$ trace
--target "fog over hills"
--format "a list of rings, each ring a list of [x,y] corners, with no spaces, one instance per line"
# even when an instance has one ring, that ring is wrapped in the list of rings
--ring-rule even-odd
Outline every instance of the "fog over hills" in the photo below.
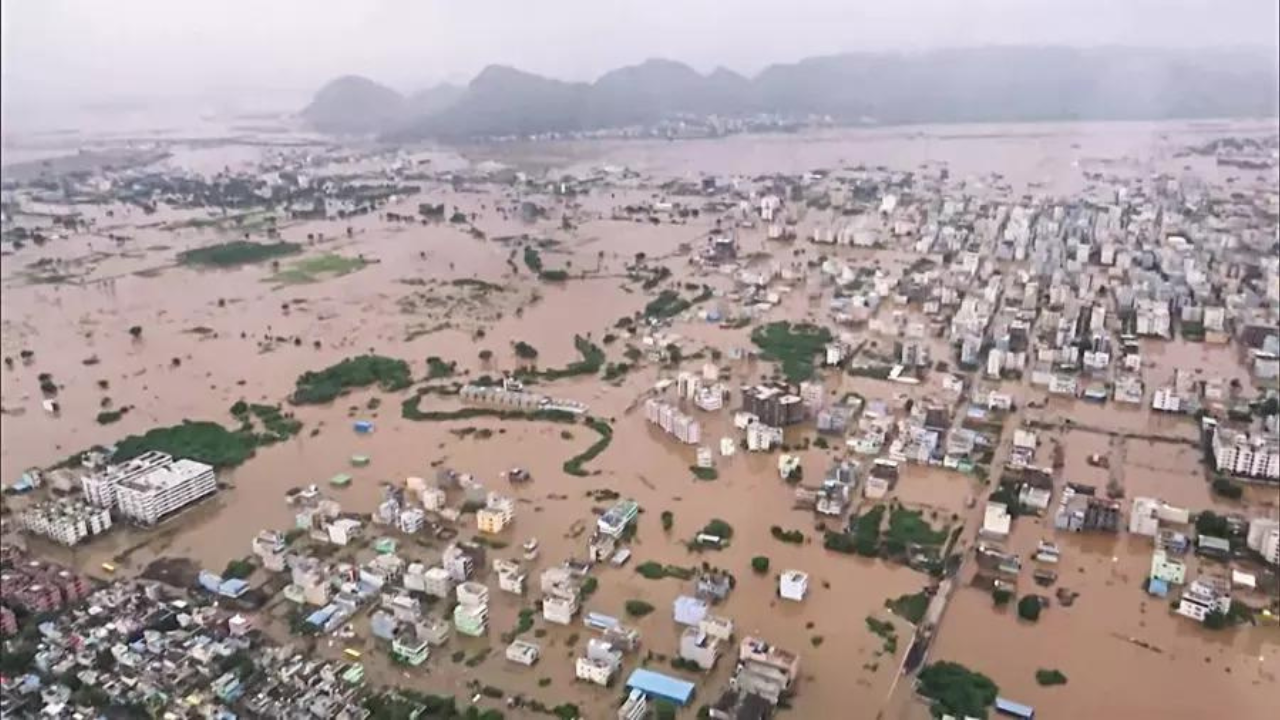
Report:
[[[588,130],[649,123],[681,113],[730,116],[751,113],[830,116],[835,122],[896,124],[942,122],[1164,119],[1277,115],[1280,102],[1276,64],[1267,53],[1116,48],[992,47],[903,54],[877,53],[842,54],[768,66],[751,79],[722,68],[705,75],[677,61],[656,59],[606,72],[592,83],[566,82],[499,65],[486,67],[465,87],[439,86],[407,98],[368,79],[348,76],[329,82],[301,114],[313,127],[327,132],[378,133],[391,140],[444,139]]]

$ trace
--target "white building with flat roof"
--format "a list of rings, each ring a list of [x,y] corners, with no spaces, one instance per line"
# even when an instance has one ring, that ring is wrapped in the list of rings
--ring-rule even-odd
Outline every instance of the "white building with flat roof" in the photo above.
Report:
[[[1233,431],[1222,426],[1213,430],[1212,445],[1217,470],[1237,475],[1272,480],[1280,480],[1280,442],[1276,438]]]
[[[808,573],[796,570],[785,570],[779,577],[779,594],[782,598],[794,601],[802,601],[807,593],[808,583]]]
[[[65,546],[73,546],[87,538],[106,532],[112,525],[110,511],[102,507],[97,507],[73,500],[55,500],[38,504],[23,511],[19,516],[19,522],[27,532],[49,538]]]
[[[82,488],[90,502],[103,507],[115,507],[122,516],[140,524],[154,525],[166,517],[203,498],[217,492],[216,476],[212,466],[187,459],[175,459],[164,453],[152,451],[109,468],[103,473],[83,480]]]

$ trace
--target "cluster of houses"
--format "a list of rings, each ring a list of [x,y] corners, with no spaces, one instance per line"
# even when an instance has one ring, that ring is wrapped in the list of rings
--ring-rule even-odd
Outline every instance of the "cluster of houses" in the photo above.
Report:
[[[0,674],[0,713],[7,717],[90,717],[106,705],[155,716],[180,714],[214,718],[232,718],[243,712],[258,717],[288,717],[306,714],[321,717],[364,717],[364,670],[358,662],[322,660],[291,646],[273,646],[246,616],[225,610],[199,596],[189,598],[173,596],[159,584],[144,581],[120,580],[78,593],[74,602],[38,623],[31,619],[32,632],[12,642],[7,651],[30,658],[28,669]]]

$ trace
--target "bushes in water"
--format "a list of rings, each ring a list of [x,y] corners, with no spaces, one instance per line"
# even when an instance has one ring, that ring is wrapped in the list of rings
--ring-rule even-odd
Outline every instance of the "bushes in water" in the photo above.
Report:
[[[986,717],[986,708],[994,702],[998,694],[998,687],[987,676],[972,671],[957,663],[941,661],[928,665],[919,672],[917,688],[919,693],[933,701],[935,710],[957,716]]]
[[[167,453],[177,458],[185,458],[208,464],[219,468],[239,465],[252,456],[258,441],[252,433],[230,431],[218,423],[207,421],[185,421],[179,425],[155,428],[142,435],[131,435],[118,443],[113,459],[117,462],[128,460],[153,450]]]
[[[237,240],[184,251],[178,254],[177,259],[181,264],[214,267],[232,267],[245,264],[255,263],[301,252],[302,246],[292,242],[260,243],[242,240]]]
[[[588,417],[584,422],[589,427],[597,432],[602,437],[581,453],[571,458],[564,463],[562,469],[568,474],[581,477],[587,477],[588,473],[582,466],[598,456],[608,447],[612,440],[613,431],[611,426],[605,421],[601,419]]]
[[[346,359],[321,371],[304,373],[296,380],[296,388],[290,399],[294,404],[318,404],[331,401],[349,389],[377,384],[383,391],[392,392],[406,388],[412,383],[409,365],[402,360],[371,354]]]
[[[1037,683],[1042,686],[1049,686],[1062,685],[1067,683],[1067,678],[1061,671],[1054,669],[1038,669],[1035,676]]]
[[[712,481],[718,479],[718,473],[715,468],[702,467],[694,465],[689,468],[697,480]]]
[[[885,602],[885,606],[900,617],[914,624],[919,624],[926,614],[930,600],[929,596],[923,592],[913,594],[903,595]]]
[[[653,605],[645,601],[634,599],[625,601],[625,610],[629,616],[637,618],[643,617],[649,614],[655,609]]]
[[[833,340],[830,331],[825,328],[809,324],[794,324],[784,321],[779,321],[755,329],[751,335],[752,342],[762,349],[763,358],[781,363],[783,373],[790,382],[797,382],[810,379],[814,375],[813,361],[814,357],[825,350],[825,346]]]
[[[786,530],[776,525],[771,527],[770,531],[772,536],[776,539],[783,542],[794,544],[803,544],[805,538],[803,533],[798,530]]]
[[[1034,595],[1027,595],[1020,599],[1017,605],[1017,610],[1019,617],[1030,622],[1037,622],[1040,616],[1042,608],[1040,598]]]

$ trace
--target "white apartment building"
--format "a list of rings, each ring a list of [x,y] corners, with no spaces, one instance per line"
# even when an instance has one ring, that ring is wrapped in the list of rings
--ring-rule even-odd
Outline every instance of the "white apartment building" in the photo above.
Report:
[[[517,639],[507,646],[505,651],[505,655],[508,660],[524,666],[531,666],[536,663],[540,655],[540,649],[538,645],[528,641]]]
[[[103,507],[97,507],[73,500],[56,500],[38,504],[23,511],[19,517],[20,524],[27,532],[49,538],[65,546],[73,546],[85,539],[106,532],[112,525],[110,511]]]
[[[1272,519],[1256,518],[1250,521],[1246,541],[1247,547],[1259,553],[1268,562],[1274,565],[1280,565],[1280,521]]]
[[[422,509],[416,508],[410,508],[400,512],[398,517],[397,526],[400,531],[407,534],[413,534],[419,532],[425,524],[425,513]]]
[[[481,532],[492,534],[499,534],[514,520],[515,508],[514,501],[510,498],[505,497],[491,491],[487,496],[485,507],[477,511],[476,516],[477,529]]]
[[[759,422],[755,422],[747,426],[746,437],[749,451],[769,452],[774,447],[780,445],[783,439],[783,428],[770,426]]]
[[[1178,559],[1169,556],[1164,550],[1158,549],[1153,554],[1149,578],[1158,579],[1171,584],[1184,584],[1186,575],[1186,565]]]
[[[1226,428],[1218,427],[1213,432],[1212,443],[1216,466],[1219,471],[1244,476],[1272,480],[1280,480],[1280,441],[1274,438],[1238,432]]]
[[[427,569],[422,576],[422,590],[425,594],[436,597],[444,598],[449,596],[453,589],[454,579],[447,570],[442,567],[437,566]]]
[[[1186,587],[1181,596],[1176,613],[1203,623],[1206,616],[1211,612],[1227,613],[1230,608],[1231,599],[1225,583],[1209,578],[1199,578]]]
[[[1174,387],[1163,387],[1156,390],[1152,398],[1151,407],[1155,410],[1175,413],[1182,412],[1182,400]]]
[[[152,451],[120,464],[110,467],[104,473],[82,481],[82,488],[90,502],[103,507],[115,507],[122,516],[141,524],[152,525],[192,503],[217,492],[216,476],[212,466],[186,459],[175,459],[164,453]]]
[[[563,625],[570,625],[579,608],[579,604],[576,594],[566,594],[560,595],[548,595],[543,598],[543,616],[546,621]]]
[[[426,487],[421,492],[421,500],[423,509],[434,512],[438,512],[444,508],[447,502],[447,495],[443,489],[436,487]]]
[[[516,561],[501,559],[494,559],[493,568],[498,577],[499,589],[503,591],[518,595],[523,595],[526,581],[526,573]]]
[[[576,659],[575,672],[577,679],[584,680],[602,686],[607,686],[617,669],[617,665],[605,660],[580,657]]]

